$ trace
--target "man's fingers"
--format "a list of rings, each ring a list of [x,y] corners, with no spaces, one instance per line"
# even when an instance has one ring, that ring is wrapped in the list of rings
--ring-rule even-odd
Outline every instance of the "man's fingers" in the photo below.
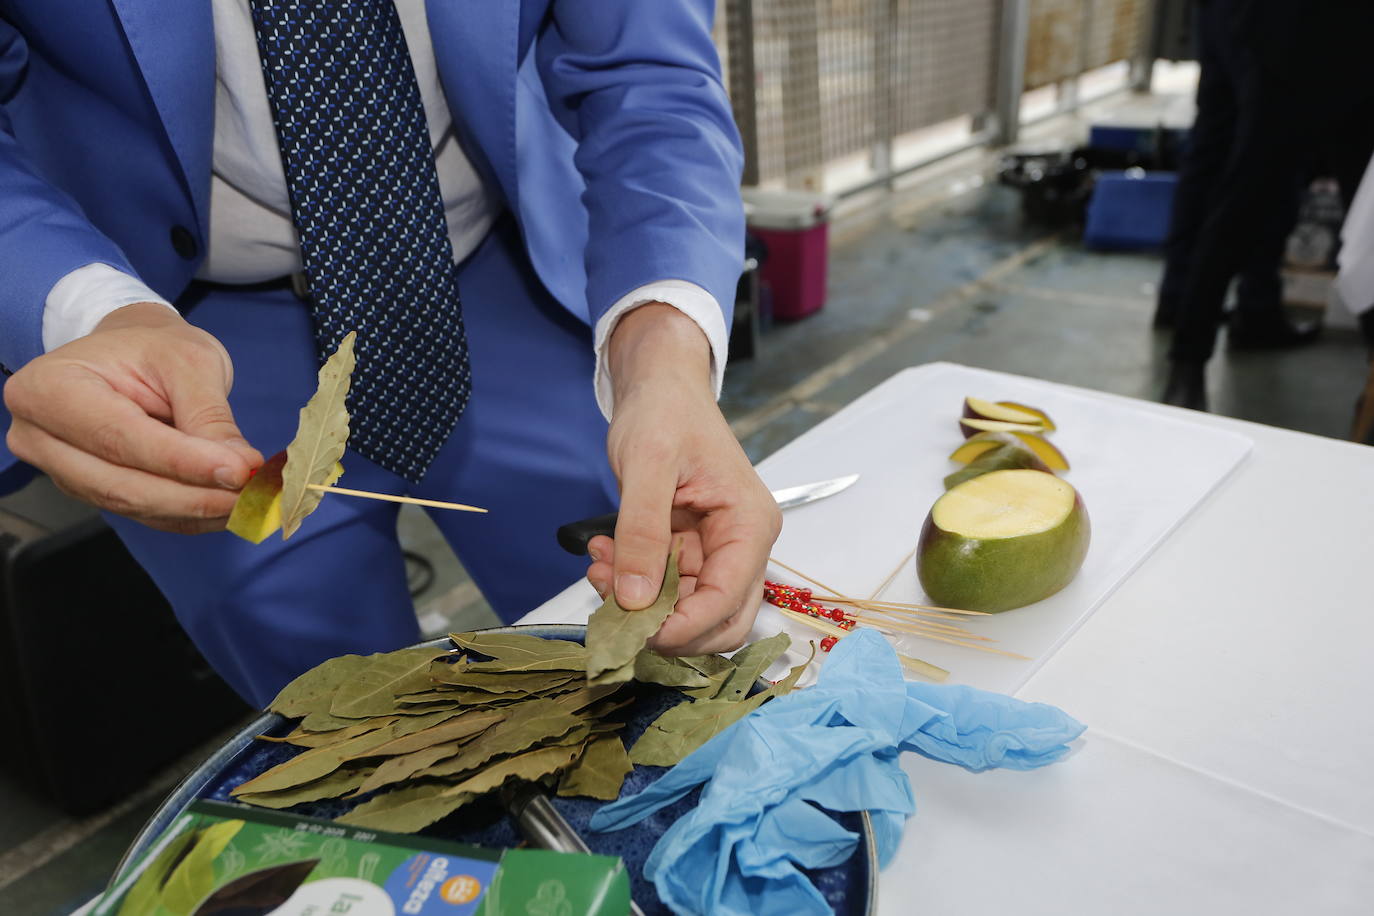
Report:
[[[725,643],[737,636],[741,641],[747,633],[761,598],[763,569],[771,541],[742,525],[729,536],[718,546],[707,543],[708,553],[697,580],[695,592],[679,601],[676,611],[666,622],[656,638],[656,648],[676,654],[691,654],[687,650],[704,642],[714,645]],[[748,621],[741,630],[738,621],[743,617]]]
[[[222,445],[238,455],[245,466],[241,469],[232,462],[216,470],[230,476],[232,481],[223,485],[240,487],[246,482],[249,470],[263,464],[263,456],[246,441],[236,424],[227,400],[228,386],[218,373],[193,372],[178,378],[175,385],[169,386],[168,397],[171,406],[174,425],[190,436]]]
[[[61,489],[77,498],[160,529],[188,533],[222,529],[236,499],[235,494],[221,488],[190,486],[146,472],[109,463],[27,424],[18,424],[17,435],[12,430],[11,443],[20,443],[19,456],[44,468]]]
[[[681,643],[670,642],[674,636],[673,628],[668,625],[680,615],[673,615],[650,643],[655,650],[666,654],[683,655],[713,654],[738,649],[747,640],[757,614],[762,595],[763,581],[761,576],[754,587],[749,590],[755,597],[746,600],[740,612],[733,616],[717,622],[701,635]],[[700,579],[694,583],[700,589]],[[684,603],[690,595],[683,598]]]
[[[22,390],[13,401],[19,416],[25,417],[31,427],[45,432],[109,464],[133,468],[196,486],[236,488],[242,485],[251,466],[242,454],[224,445],[191,436],[148,416],[143,410],[96,375],[71,375],[40,410],[28,410]],[[221,468],[229,468],[226,472],[216,477]]]
[[[641,610],[653,603],[660,590],[671,541],[670,518],[676,487],[676,462],[646,459],[635,462],[632,471],[627,470],[622,483],[622,499],[615,535],[614,566],[614,587],[617,600],[626,610]]]

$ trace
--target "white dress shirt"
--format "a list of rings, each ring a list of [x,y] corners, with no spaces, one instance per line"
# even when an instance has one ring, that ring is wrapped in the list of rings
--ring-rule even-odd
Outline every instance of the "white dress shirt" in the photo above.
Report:
[[[302,268],[297,236],[291,220],[287,188],[259,59],[248,0],[212,0],[216,48],[216,95],[208,247],[196,277],[221,284],[252,284],[299,272]],[[426,112],[437,173],[455,258],[460,261],[476,249],[491,227],[499,208],[459,144],[438,74],[422,0],[395,0]],[[121,307],[142,301],[171,305],[137,279],[104,264],[90,264],[68,273],[49,291],[43,317],[43,343],[48,352],[89,333],[102,318]],[[613,405],[605,354],[608,339],[618,320],[632,308],[650,302],[665,302],[683,311],[703,329],[712,350],[712,385],[718,397],[729,343],[722,312],[714,297],[700,286],[683,280],[662,280],[634,290],[613,305],[593,329],[597,360],[595,387],[598,404],[609,419]]]

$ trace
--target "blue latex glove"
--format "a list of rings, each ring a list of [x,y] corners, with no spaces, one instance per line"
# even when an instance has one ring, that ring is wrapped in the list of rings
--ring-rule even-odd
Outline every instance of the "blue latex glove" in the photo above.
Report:
[[[659,841],[644,868],[664,903],[679,914],[826,914],[832,908],[799,869],[839,864],[852,855],[859,839],[821,811],[870,811],[882,865],[896,852],[905,820],[916,809],[909,781],[898,762],[899,751],[910,750],[973,770],[999,766],[1027,769],[1059,760],[1084,727],[1057,709],[968,688],[906,683],[894,650],[878,633],[860,629],[835,645],[816,685],[770,702],[722,732],[641,793],[604,807],[590,822],[593,830],[618,830],[639,821],[705,783],[698,806],[675,823]]]

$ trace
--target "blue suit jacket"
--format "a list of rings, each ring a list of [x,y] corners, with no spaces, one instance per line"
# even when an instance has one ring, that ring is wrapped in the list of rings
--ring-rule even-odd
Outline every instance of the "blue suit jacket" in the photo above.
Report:
[[[738,194],[741,153],[710,35],[712,0],[427,0],[427,12],[440,76],[466,153],[516,216],[536,271],[556,300],[590,324],[626,292],[657,279],[689,279],[712,293],[729,313],[742,260],[743,219]],[[0,364],[12,371],[42,353],[41,320],[47,292],[69,271],[96,261],[131,272],[173,302],[189,283],[205,250],[213,132],[215,51],[210,0],[0,0]],[[175,227],[190,231],[197,253],[185,258],[170,239]],[[0,445],[0,479],[12,459]],[[0,430],[9,426],[0,407]]]

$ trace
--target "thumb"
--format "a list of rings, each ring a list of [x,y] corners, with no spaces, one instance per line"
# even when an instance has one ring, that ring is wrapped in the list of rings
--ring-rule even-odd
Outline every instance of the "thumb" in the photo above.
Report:
[[[220,481],[226,485],[241,486],[247,481],[250,471],[262,465],[263,456],[247,442],[235,421],[227,399],[228,387],[220,373],[196,372],[185,375],[167,392],[174,426],[189,435],[221,444],[226,447],[225,465],[221,470],[229,479]]]
[[[655,601],[661,588],[671,540],[671,509],[676,487],[676,469],[660,464],[656,466],[640,464],[622,474],[622,499],[615,533],[614,556],[614,587],[617,602],[627,610],[645,609]]]

